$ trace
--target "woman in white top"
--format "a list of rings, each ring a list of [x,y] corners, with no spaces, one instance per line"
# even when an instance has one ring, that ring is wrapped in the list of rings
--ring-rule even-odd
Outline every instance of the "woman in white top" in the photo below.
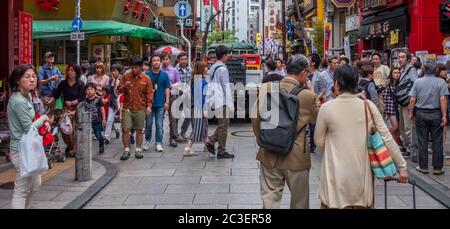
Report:
[[[358,80],[358,75],[357,70],[348,65],[343,65],[334,74],[335,83],[334,87],[338,96],[335,100],[322,105],[318,117],[315,132],[315,142],[319,151],[323,153],[322,167],[321,167],[319,191],[319,198],[322,204],[322,208],[335,208],[339,209],[350,208],[370,208],[374,207],[374,180],[371,168],[368,154],[366,122],[364,101],[353,94],[357,90]],[[399,149],[376,106],[373,102],[368,101],[370,108],[374,114],[374,119],[379,132],[384,140],[394,162],[399,170],[399,176],[398,181],[404,183],[408,181],[407,165]],[[369,117],[369,128],[374,124]]]

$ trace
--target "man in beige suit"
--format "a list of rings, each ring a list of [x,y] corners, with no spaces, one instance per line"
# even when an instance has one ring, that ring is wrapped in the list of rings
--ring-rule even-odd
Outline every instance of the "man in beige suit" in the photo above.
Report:
[[[311,89],[301,91],[298,95],[300,106],[298,116],[297,131],[301,131],[296,139],[292,151],[286,156],[282,156],[260,147],[257,157],[261,164],[260,181],[261,196],[263,203],[265,209],[269,209],[280,208],[282,195],[286,182],[291,192],[291,202],[290,207],[294,209],[309,209],[309,172],[311,165],[310,147],[307,141],[307,128],[304,128],[310,123],[315,123],[320,106],[320,102]],[[280,82],[280,90],[283,92],[289,92],[297,86],[306,83],[309,72],[309,64],[307,58],[302,55],[296,55],[288,61],[287,68],[288,76]],[[254,133],[258,140],[261,124],[257,103],[256,103],[253,109],[252,123]],[[276,84],[267,83],[262,85],[258,101],[264,101],[268,90],[268,85],[276,87]]]

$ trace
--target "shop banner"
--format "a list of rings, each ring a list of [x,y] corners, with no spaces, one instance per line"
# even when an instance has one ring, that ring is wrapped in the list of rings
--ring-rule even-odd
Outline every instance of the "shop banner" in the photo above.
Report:
[[[351,60],[351,56],[350,41],[349,36],[345,36],[347,37],[344,37],[344,46],[345,56],[350,60]]]
[[[332,1],[337,8],[347,8],[353,6],[356,0],[332,0]]]
[[[205,32],[206,30],[206,25],[208,20],[210,19],[214,12],[212,5],[212,0],[202,0],[201,3],[201,16],[200,14],[201,20],[201,24],[200,28],[201,32]],[[211,23],[207,31],[212,31],[212,28]]]
[[[331,23],[327,23],[325,24],[324,33],[324,45],[325,61],[328,61],[328,53],[330,41],[331,39],[332,25]]]
[[[448,38],[444,39],[443,44],[444,55],[445,54],[450,54],[450,37],[446,37]]]
[[[33,23],[33,19],[32,15],[23,12],[19,12],[19,21],[18,19],[19,25],[19,32],[18,36],[19,42],[19,53],[19,64],[32,64],[33,49],[32,30]]]

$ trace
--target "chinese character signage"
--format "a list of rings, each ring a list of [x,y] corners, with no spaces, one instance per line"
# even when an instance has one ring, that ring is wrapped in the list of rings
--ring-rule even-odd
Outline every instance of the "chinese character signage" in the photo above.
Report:
[[[32,15],[23,12],[19,12],[19,21],[18,19],[19,25],[19,38],[18,36],[19,42],[19,53],[18,51],[19,57],[19,64],[32,64],[33,48],[32,32],[33,20]]]
[[[205,32],[206,30],[206,26],[207,22],[211,17],[213,14],[212,0],[202,0],[201,4],[201,27],[200,25],[201,32]],[[211,25],[210,26],[207,31],[211,31],[212,30]]]
[[[362,26],[361,31],[361,36],[364,37],[373,37],[382,36],[393,35],[392,31],[393,32],[399,33],[398,32],[406,34],[408,33],[407,21],[408,22],[406,15],[403,15],[403,16],[391,18],[392,19],[383,20]],[[394,34],[395,35],[399,36],[397,35],[399,34]]]
[[[187,0],[187,1],[191,6],[194,10],[193,9],[193,14],[189,17],[185,19],[183,19],[177,18],[177,28],[180,29],[180,22],[183,21],[184,23],[184,29],[187,30],[191,30],[195,29],[196,21],[196,8],[195,4],[193,0]],[[207,1],[209,0],[205,0]]]
[[[150,26],[152,17],[152,10],[149,4],[142,0],[116,0],[115,7],[113,15],[113,19],[119,21],[126,23],[138,25],[146,27]]]

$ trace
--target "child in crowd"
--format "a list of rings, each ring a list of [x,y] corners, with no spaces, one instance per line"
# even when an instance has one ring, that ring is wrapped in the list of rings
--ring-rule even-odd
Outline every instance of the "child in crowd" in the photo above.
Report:
[[[62,117],[64,113],[61,109],[56,109],[47,114],[49,121],[45,122],[43,126],[42,127],[38,129],[39,134],[43,137],[43,143],[44,147],[47,147],[51,145],[55,140],[54,134],[53,131],[57,126],[60,122],[60,120]],[[33,122],[41,117],[41,113],[37,112],[33,120]]]
[[[92,127],[96,138],[99,142],[99,154],[104,154],[104,140],[102,136],[102,131],[106,124],[106,115],[104,105],[102,98],[101,98],[96,95],[97,91],[97,86],[93,83],[88,83],[85,87],[84,91],[85,91],[86,96],[85,100],[82,105],[84,106],[86,111],[90,112],[92,117]]]

